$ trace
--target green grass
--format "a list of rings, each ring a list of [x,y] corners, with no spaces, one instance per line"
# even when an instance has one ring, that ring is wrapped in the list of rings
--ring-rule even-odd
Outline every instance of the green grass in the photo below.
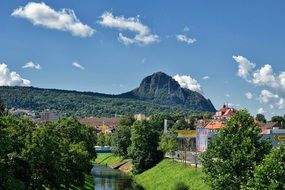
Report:
[[[123,160],[123,157],[117,156],[113,155],[115,154],[109,153],[99,153],[98,152],[97,157],[95,161],[95,163],[102,165],[106,165],[107,164],[109,166],[113,164],[117,163]]]
[[[165,159],[154,167],[134,177],[136,182],[137,183],[145,188],[145,190],[170,190],[179,189],[175,186],[179,183],[181,187],[186,186],[191,190],[209,190],[210,188],[206,185],[202,179],[204,175],[202,172],[201,168],[196,169],[193,167],[176,162],[168,159]]]

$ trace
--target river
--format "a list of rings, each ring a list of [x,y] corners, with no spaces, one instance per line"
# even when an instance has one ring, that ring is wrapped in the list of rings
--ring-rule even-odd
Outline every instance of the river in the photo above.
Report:
[[[95,184],[94,189],[99,190],[132,190],[137,189],[133,187],[133,181],[131,177],[118,170],[112,169],[108,167],[100,165],[94,165],[94,166],[91,171],[94,181]]]

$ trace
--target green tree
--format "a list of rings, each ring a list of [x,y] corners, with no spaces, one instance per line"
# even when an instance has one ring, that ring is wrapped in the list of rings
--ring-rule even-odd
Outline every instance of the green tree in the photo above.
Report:
[[[280,128],[285,128],[285,117],[279,116],[273,116],[271,119],[272,122],[278,122],[278,124],[282,127]]]
[[[129,156],[128,155],[128,148],[131,144],[131,128],[128,126],[119,126],[112,135],[111,141],[112,147],[113,152],[117,155],[125,157]]]
[[[276,147],[272,149],[271,153],[265,157],[261,164],[258,165],[255,169],[254,173],[254,177],[251,182],[251,184],[254,189],[273,190],[279,190],[284,189],[285,185],[285,154],[285,146],[284,144]]]
[[[257,114],[256,116],[256,120],[261,122],[266,123],[266,119],[264,115],[262,114]]]
[[[156,113],[151,116],[149,122],[153,128],[159,131],[162,131],[164,128],[164,120],[167,119],[168,129],[171,129],[174,123],[174,120],[171,114],[164,113],[162,112],[158,112],[160,113]]]
[[[97,138],[98,138],[97,145],[100,146],[105,146],[106,145],[106,141],[104,133],[100,132],[102,133],[98,133]]]
[[[135,121],[135,119],[133,115],[131,114],[128,114],[124,115],[121,117],[119,122],[120,126],[132,126]]]
[[[270,153],[271,146],[270,142],[262,140],[261,141],[259,136],[260,130],[256,125],[253,119],[246,110],[242,110],[231,118],[223,129],[216,135],[213,138],[209,143],[208,150],[202,154],[202,160],[203,170],[206,175],[205,180],[214,190],[238,190],[245,186],[249,180],[253,177],[253,172],[256,165],[260,163],[266,154]]]
[[[172,127],[173,130],[182,130],[190,128],[190,126],[186,121],[184,117],[179,119],[174,123],[174,125]]]
[[[5,106],[3,101],[2,100],[1,98],[0,100],[0,116],[4,116],[5,114]]]
[[[160,139],[159,146],[159,150],[160,150],[164,153],[170,152],[173,157],[174,152],[178,149],[178,143],[177,136],[175,135],[162,135]]]
[[[151,127],[150,123],[147,121],[136,121],[132,127],[131,136],[131,145],[129,148],[128,152],[133,161],[133,173],[135,174],[140,173],[152,167],[158,163],[163,157],[163,156],[162,152],[158,150],[159,138],[159,132]]]

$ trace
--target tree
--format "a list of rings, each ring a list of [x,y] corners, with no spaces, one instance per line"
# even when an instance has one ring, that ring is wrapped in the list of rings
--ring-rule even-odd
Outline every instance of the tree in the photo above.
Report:
[[[149,122],[153,128],[159,131],[162,131],[164,127],[164,120],[167,119],[168,128],[171,129],[174,123],[173,117],[169,114],[161,112],[157,113],[156,113],[151,116]]]
[[[190,126],[185,120],[185,118],[180,118],[180,119],[176,121],[172,127],[173,130],[182,130],[190,128]]]
[[[273,116],[271,119],[272,122],[278,122],[278,124],[282,127],[280,128],[285,128],[285,117],[279,116]]]
[[[163,156],[162,152],[158,150],[159,136],[159,132],[151,127],[150,123],[147,121],[136,121],[132,127],[131,136],[131,145],[128,150],[129,156],[132,158],[133,162],[133,173],[136,174],[140,173],[152,167],[158,163],[163,157]]]
[[[172,154],[173,156],[173,154],[178,148],[178,143],[177,136],[175,135],[162,135],[160,139],[159,146],[159,151],[160,149],[163,153],[167,153],[168,152]]]
[[[0,100],[0,116],[4,116],[5,114],[5,106],[3,101],[2,100],[1,98]]]
[[[128,148],[131,144],[131,128],[128,126],[119,126],[112,135],[111,141],[112,147],[113,152],[117,155],[125,157],[129,156],[128,155]]]
[[[256,120],[261,122],[266,123],[266,120],[264,115],[262,114],[257,114],[256,116]]]
[[[254,120],[246,110],[241,110],[229,120],[225,127],[216,135],[213,138],[209,143],[208,150],[202,154],[202,160],[203,170],[206,175],[206,181],[213,189],[220,190],[238,190],[245,186],[249,180],[253,177],[253,172],[256,165],[260,163],[266,154],[270,153],[271,145],[269,141],[261,140],[259,136],[260,130],[254,122]]]
[[[105,136],[102,132],[97,135],[98,136],[97,139],[98,139],[97,144],[99,146],[105,146],[106,145],[106,141]]]
[[[285,165],[285,146],[284,144],[276,147],[272,149],[271,153],[265,157],[261,164],[256,167],[254,173],[254,177],[251,182],[251,184],[254,189],[275,190],[284,189],[285,185],[285,169],[284,171]]]
[[[121,117],[119,122],[120,126],[132,126],[135,121],[135,119],[133,115],[131,114],[128,114],[124,115]]]

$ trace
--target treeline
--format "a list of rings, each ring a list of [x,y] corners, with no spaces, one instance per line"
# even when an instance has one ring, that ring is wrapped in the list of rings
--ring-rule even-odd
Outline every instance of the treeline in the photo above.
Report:
[[[203,110],[196,110],[192,107],[176,104],[159,104],[149,100],[145,100],[126,98],[114,95],[110,95],[88,92],[80,92],[63,90],[47,89],[42,89],[30,87],[0,87],[0,96],[5,102],[8,108],[18,108],[32,110],[39,113],[47,109],[66,114],[68,116],[72,115],[83,116],[101,116],[110,117],[116,114],[123,115],[127,113],[142,113],[147,115],[151,115],[158,112],[181,112],[188,114],[198,111],[199,112]]]
[[[64,118],[55,123],[46,123],[42,125],[36,124],[29,119],[6,115],[1,115],[0,121],[0,189],[10,190],[42,189],[68,189],[77,186],[82,186],[84,183],[84,178],[85,174],[90,172],[92,165],[90,161],[96,157],[96,152],[94,148],[97,142],[97,136],[95,130],[79,123],[75,117]]]

